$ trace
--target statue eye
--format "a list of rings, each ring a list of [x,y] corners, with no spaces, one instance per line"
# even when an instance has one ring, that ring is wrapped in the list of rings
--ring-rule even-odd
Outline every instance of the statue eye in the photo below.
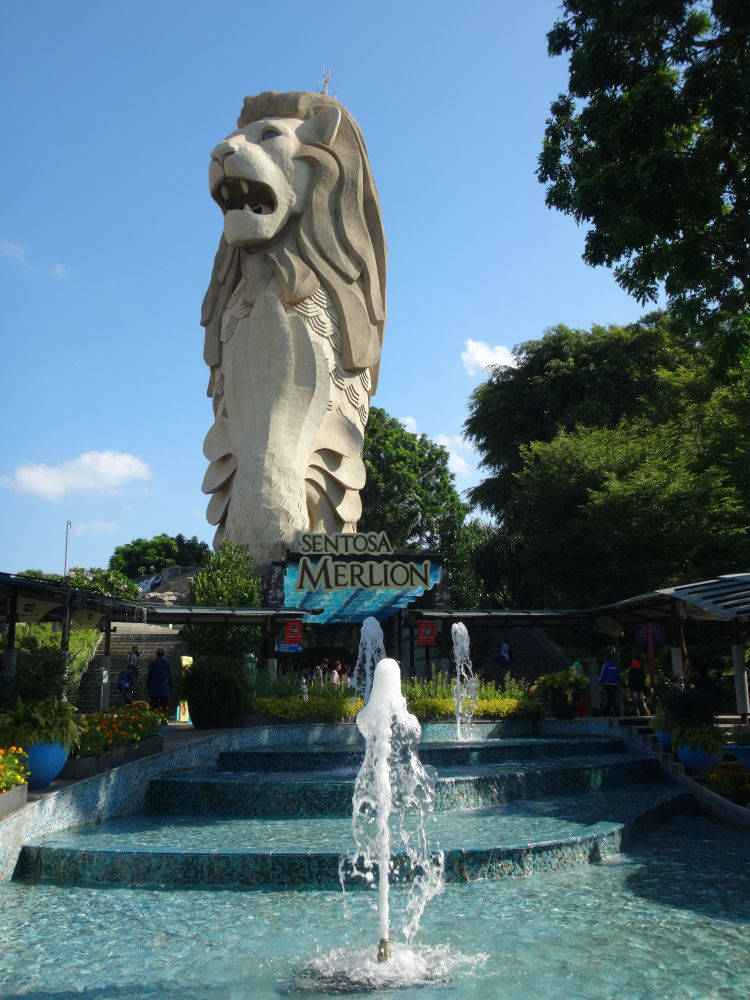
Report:
[[[262,132],[260,137],[261,141],[265,141],[276,137],[280,135],[280,133],[273,129],[266,129]]]

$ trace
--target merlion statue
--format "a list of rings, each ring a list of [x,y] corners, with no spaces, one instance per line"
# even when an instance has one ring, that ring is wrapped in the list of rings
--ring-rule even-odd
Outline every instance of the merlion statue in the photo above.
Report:
[[[206,329],[204,357],[211,370],[208,393],[213,399],[214,422],[205,439],[204,452],[210,463],[202,487],[210,496],[207,519],[216,526],[215,547],[225,536],[251,550],[258,566],[282,557],[301,531],[333,533],[354,532],[362,510],[359,492],[366,481],[362,450],[370,398],[376,387],[384,328],[386,252],[380,205],[363,138],[355,121],[335,99],[323,94],[266,92],[245,99],[236,130],[212,151],[209,173],[211,194],[224,214],[224,226],[201,316]]]

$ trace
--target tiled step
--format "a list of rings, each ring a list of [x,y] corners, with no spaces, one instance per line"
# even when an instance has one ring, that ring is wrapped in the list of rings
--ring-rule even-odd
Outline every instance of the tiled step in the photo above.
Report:
[[[591,754],[613,754],[623,751],[622,742],[617,737],[595,736],[564,739],[536,738],[489,740],[479,742],[461,741],[419,744],[418,753],[421,763],[432,766],[463,765],[529,761],[539,759],[554,759]],[[324,748],[292,747],[281,749],[226,750],[219,755],[219,771],[328,771],[341,768],[346,769],[359,768],[364,756],[364,749],[350,746],[332,746]]]
[[[239,816],[313,817],[350,815],[354,781],[358,767],[328,771],[185,771],[153,780],[149,786],[146,810],[154,813]],[[581,793],[650,779],[656,776],[658,765],[650,755],[620,753],[574,757],[563,760],[544,760],[438,767],[436,784],[436,810],[441,811],[480,807],[509,801],[561,794]]]
[[[305,887],[338,888],[340,859],[353,848],[350,817],[305,820],[211,819],[183,815],[131,817],[60,832],[23,846],[15,876],[41,882],[159,887],[288,888]],[[646,782],[581,795],[506,803],[457,815],[438,814],[428,821],[428,838],[433,850],[443,849],[447,882],[513,876],[595,862],[618,851],[638,827],[646,826],[690,807],[691,797],[675,787]]]

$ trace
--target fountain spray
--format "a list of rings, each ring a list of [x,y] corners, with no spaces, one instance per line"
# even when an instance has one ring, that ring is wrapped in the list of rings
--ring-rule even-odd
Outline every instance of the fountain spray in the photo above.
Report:
[[[379,929],[378,962],[389,961],[390,955],[391,881],[408,883],[403,931],[408,942],[415,936],[425,904],[443,889],[444,856],[442,852],[430,853],[424,819],[434,806],[434,782],[419,761],[416,750],[421,734],[419,722],[408,710],[402,693],[399,664],[391,659],[382,659],[375,668],[369,700],[357,717],[357,725],[366,742],[365,757],[355,783],[352,826],[357,850],[342,861],[340,872],[342,883],[348,873],[373,885],[377,874]]]
[[[369,617],[364,620],[361,629],[358,656],[353,675],[354,686],[364,699],[366,704],[369,700],[373,681],[373,674],[376,664],[386,656],[382,628],[379,622],[373,617]]]
[[[456,670],[456,678],[454,690],[456,707],[456,727],[457,739],[462,739],[462,722],[470,723],[476,706],[478,689],[478,679],[474,676],[469,651],[469,636],[465,625],[461,621],[453,624],[451,630]]]

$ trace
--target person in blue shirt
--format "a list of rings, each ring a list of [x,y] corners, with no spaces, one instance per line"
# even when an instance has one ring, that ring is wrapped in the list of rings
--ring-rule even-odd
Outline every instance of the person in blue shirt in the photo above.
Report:
[[[599,680],[599,686],[603,688],[606,693],[607,699],[606,705],[604,709],[604,715],[619,715],[619,710],[617,700],[617,695],[620,684],[620,679],[619,668],[612,658],[613,654],[611,650],[607,652],[607,658],[603,665]]]
[[[168,708],[172,687],[172,674],[170,661],[166,658],[164,649],[157,649],[157,658],[150,663],[146,681],[146,686],[150,699],[151,709],[156,708],[164,710]]]

